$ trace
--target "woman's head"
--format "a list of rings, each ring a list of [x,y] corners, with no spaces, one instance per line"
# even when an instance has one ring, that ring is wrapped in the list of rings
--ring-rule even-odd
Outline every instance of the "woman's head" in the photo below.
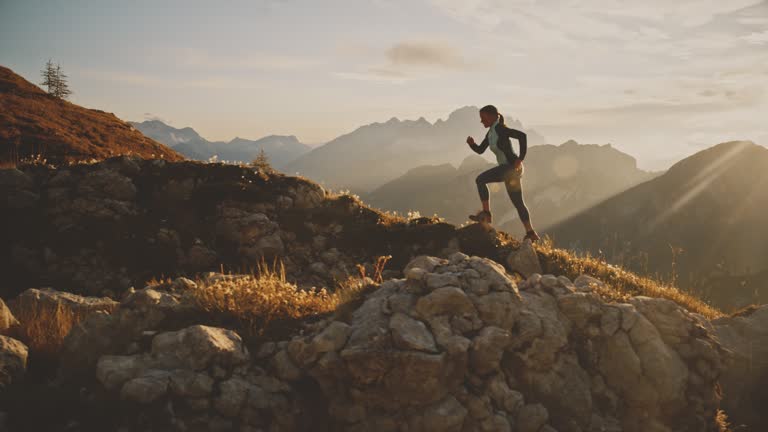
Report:
[[[481,123],[487,128],[491,127],[493,124],[498,119],[500,123],[504,122],[503,116],[500,115],[496,107],[492,105],[486,105],[480,109],[480,113]]]

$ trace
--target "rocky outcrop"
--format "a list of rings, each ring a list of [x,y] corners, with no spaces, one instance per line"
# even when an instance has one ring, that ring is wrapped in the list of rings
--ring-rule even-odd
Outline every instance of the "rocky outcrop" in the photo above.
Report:
[[[765,412],[765,402],[768,397],[768,306],[764,305],[757,307],[751,307],[733,316],[713,320],[712,325],[721,345],[732,353],[720,381],[723,392],[723,406],[733,424],[747,424],[754,430],[766,430],[768,423]]]
[[[534,274],[518,286],[500,264],[488,259],[456,253],[448,259],[420,256],[405,267],[403,279],[389,279],[363,297],[351,313],[312,321],[290,339],[266,340],[248,349],[237,333],[181,319],[192,306],[184,293],[190,282],[177,280],[169,292],[153,286],[129,295],[112,315],[94,314],[68,336],[64,351],[98,379],[99,387],[89,391],[102,392],[126,405],[124,424],[134,427],[161,426],[171,430],[262,430],[489,431],[716,431],[715,418],[719,402],[716,383],[722,369],[722,352],[704,319],[664,300],[636,296],[628,303],[608,303],[564,277]],[[185,316],[193,320],[201,314],[193,312]]]
[[[18,318],[19,324],[16,331],[20,340],[30,347],[30,351],[52,354],[57,353],[61,346],[63,340],[73,327],[90,315],[96,312],[110,312],[115,309],[118,303],[108,298],[83,297],[69,293],[57,291],[50,288],[28,289],[9,302],[11,311]]]
[[[0,393],[9,386],[22,379],[26,371],[28,354],[27,347],[19,341],[6,336],[0,336]]]
[[[160,275],[175,277],[225,269],[243,270],[279,257],[288,274],[302,287],[335,287],[339,281],[358,274],[357,265],[368,265],[368,274],[374,274],[370,264],[380,256],[391,256],[387,269],[393,277],[415,256],[425,254],[445,257],[456,251],[489,257],[526,276],[541,269],[534,249],[526,244],[512,254],[495,244],[496,234],[479,233],[474,226],[459,228],[434,218],[399,219],[367,207],[353,197],[329,195],[321,186],[302,178],[262,172],[252,167],[116,157],[96,163],[61,167],[29,166],[22,170],[0,170],[0,210],[8,220],[0,229],[5,247],[0,250],[0,270],[5,276],[0,296],[10,299],[28,287],[48,286],[82,295],[119,298],[127,289],[143,286]]]
[[[18,330],[19,322],[15,317],[4,301],[0,298],[0,334],[5,335],[9,335],[16,332]]]

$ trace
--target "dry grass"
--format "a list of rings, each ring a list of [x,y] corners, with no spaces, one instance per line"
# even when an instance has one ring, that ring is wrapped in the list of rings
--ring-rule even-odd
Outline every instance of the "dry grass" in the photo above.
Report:
[[[700,314],[710,319],[723,316],[722,312],[693,295],[654,279],[642,277],[589,255],[579,256],[570,251],[554,248],[552,241],[544,241],[535,247],[546,268],[544,272],[564,275],[572,279],[582,274],[590,275],[606,283],[606,288],[595,287],[595,292],[607,300],[625,302],[631,297],[640,295],[644,296],[665,298],[673,301],[689,310]]]
[[[246,275],[222,278],[212,283],[207,284],[203,281],[198,281],[198,288],[193,292],[198,306],[212,315],[216,321],[233,323],[249,337],[260,337],[273,330],[273,325],[301,320],[333,313],[341,306],[355,301],[372,280],[359,277],[352,277],[340,284],[334,292],[329,292],[325,289],[304,290],[287,281],[284,266],[279,262],[271,267],[261,262],[256,272]]]
[[[729,422],[726,413],[722,410],[718,410],[715,419],[717,425],[720,432],[732,432],[731,426],[732,426]]]
[[[18,330],[20,340],[27,344],[31,352],[47,355],[53,355],[59,352],[65,338],[73,327],[85,319],[90,314],[97,309],[77,309],[63,303],[46,300],[41,300],[23,296],[19,296],[12,302],[12,312],[21,324]],[[103,310],[111,313],[111,308],[104,306]]]

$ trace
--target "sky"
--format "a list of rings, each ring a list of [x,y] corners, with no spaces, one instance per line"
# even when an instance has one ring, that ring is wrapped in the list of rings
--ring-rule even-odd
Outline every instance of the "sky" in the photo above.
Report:
[[[744,138],[768,146],[768,0],[543,0],[274,0],[226,1],[0,0],[0,62],[33,82],[39,82],[39,70],[50,57],[69,75],[73,103],[112,112],[125,120],[159,119],[175,127],[191,126],[207,139],[256,138],[271,134],[295,135],[306,144],[321,144],[365,124],[385,121],[393,117],[434,121],[463,106],[492,104],[557,145],[571,138],[583,143],[609,143],[637,158],[641,168],[662,169],[681,158],[720,142]]]

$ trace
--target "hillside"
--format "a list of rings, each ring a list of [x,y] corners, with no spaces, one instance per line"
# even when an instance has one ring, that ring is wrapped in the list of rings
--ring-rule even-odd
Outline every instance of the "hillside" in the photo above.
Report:
[[[0,259],[4,280],[0,312],[0,401],[11,429],[47,430],[66,423],[74,430],[274,430],[297,431],[372,430],[458,431],[465,430],[609,430],[641,432],[646,424],[659,431],[724,432],[716,383],[728,364],[707,320],[722,314],[683,292],[594,260],[579,258],[545,244],[537,248],[476,224],[460,228],[433,218],[405,219],[378,211],[347,195],[333,195],[308,180],[236,165],[154,161],[122,156],[97,163],[58,167],[32,165],[0,171],[0,210],[10,218],[0,232],[7,240]],[[33,415],[40,403],[50,408],[44,417]]]
[[[179,129],[169,126],[158,120],[150,120],[142,122],[132,122],[130,123],[147,136],[170,147],[190,159],[206,161],[214,157],[222,161],[248,163],[255,159],[263,148],[272,166],[279,169],[303,154],[309,151],[310,147],[302,143],[294,136],[287,136],[271,135],[255,140],[250,140],[238,137],[227,142],[212,142],[202,137],[193,129],[189,127]]]
[[[375,123],[363,126],[348,134],[343,135],[307,153],[285,167],[285,172],[301,174],[333,189],[349,190],[359,194],[369,192],[419,166],[448,163],[457,164],[467,156],[469,150],[465,142],[466,136],[471,135],[481,140],[486,131],[479,122],[478,107],[465,107],[452,112],[446,120],[440,119],[433,123],[421,118],[417,120],[401,120],[394,118],[382,123]],[[534,131],[525,129],[519,121],[507,116],[508,126],[527,131],[529,146],[543,143],[544,139]]]
[[[637,271],[670,276],[673,259],[671,247],[683,249],[674,260],[679,285],[699,292],[726,308],[740,307],[751,303],[768,301],[768,288],[763,281],[750,276],[765,271],[768,265],[764,259],[768,254],[768,228],[765,223],[765,211],[768,207],[768,149],[750,142],[728,142],[707,149],[677,163],[665,174],[628,190],[548,230],[559,246],[604,255],[608,260]],[[730,285],[713,284],[712,281],[730,281]]]
[[[184,159],[181,155],[165,146],[146,137],[113,114],[86,108],[53,97],[7,68],[0,66],[0,151],[0,161],[12,164],[24,158],[41,157],[51,163],[61,163],[80,160],[99,159],[119,155],[135,155],[145,158],[162,158],[173,161]]]
[[[558,146],[550,145],[540,145],[529,148],[525,163],[524,189],[526,202],[539,229],[545,229],[637,184],[650,179],[655,175],[638,169],[634,158],[608,145],[585,145],[570,141]],[[419,167],[363,196],[364,200],[379,208],[400,212],[417,211],[424,215],[438,214],[449,222],[458,224],[467,221],[467,215],[480,208],[474,179],[478,174],[495,165],[476,155],[470,155],[456,168],[449,164]],[[497,226],[512,233],[518,234],[522,232],[516,212],[500,184],[491,186],[491,200]]]

